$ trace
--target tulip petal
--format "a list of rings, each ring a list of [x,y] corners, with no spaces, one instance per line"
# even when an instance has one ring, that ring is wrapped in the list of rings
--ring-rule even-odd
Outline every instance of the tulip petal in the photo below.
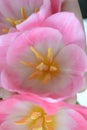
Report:
[[[70,45],[69,45],[63,48],[59,53],[56,58],[56,59],[59,63],[60,65],[61,71],[68,72],[69,73],[78,75],[86,71],[87,69],[87,60],[85,52],[78,46],[74,45],[76,44],[72,44]]]
[[[18,25],[17,24],[17,29],[21,31],[22,31],[36,27],[40,24],[41,24],[41,21],[42,23],[44,19],[51,14],[51,9],[50,5],[51,7],[50,3],[51,4],[49,0],[43,0],[42,6],[40,8],[39,6],[39,11],[36,13],[32,12],[34,13],[28,17],[25,21]],[[36,1],[36,0],[33,0],[35,5]],[[39,3],[38,0],[37,3]]]
[[[59,30],[63,35],[64,40],[66,45],[69,44],[74,44],[78,45],[82,48],[86,47],[85,46],[85,37],[83,29],[80,22],[79,21],[73,13],[63,12],[59,13],[58,13],[51,16],[47,18],[45,22],[44,21],[45,26],[53,27],[54,28]]]

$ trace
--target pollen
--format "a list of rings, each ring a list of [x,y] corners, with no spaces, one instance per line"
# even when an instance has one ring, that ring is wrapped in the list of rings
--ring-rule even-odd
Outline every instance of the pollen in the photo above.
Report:
[[[28,126],[30,130],[54,130],[55,128],[55,116],[53,115],[48,115],[47,112],[46,114],[42,108],[35,106],[34,106],[28,114],[23,117],[23,118],[19,120],[14,122],[16,126],[17,125],[24,125],[24,124]]]
[[[36,63],[27,62],[23,61],[21,61],[22,64],[32,69],[33,69],[33,73],[30,74],[28,79],[30,80],[34,80],[38,79],[36,80],[41,80],[43,84],[48,84],[51,80],[51,79],[57,75],[59,72],[60,74],[60,68],[58,64],[58,62],[57,64],[53,55],[52,49],[50,48],[49,47],[47,51],[47,55],[45,55],[45,56],[39,53],[35,48],[31,46],[30,49],[32,52],[34,57],[36,57]]]

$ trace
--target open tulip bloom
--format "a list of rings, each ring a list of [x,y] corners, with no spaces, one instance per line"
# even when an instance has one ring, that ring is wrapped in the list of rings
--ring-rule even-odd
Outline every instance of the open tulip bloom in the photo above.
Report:
[[[79,106],[66,104],[62,102],[50,103],[47,101],[45,101],[39,97],[38,97],[34,95],[19,95],[5,101],[0,102],[0,130],[87,130],[87,108]]]
[[[60,13],[52,16],[51,16],[45,20],[42,24],[38,23],[39,26],[30,30],[27,30],[23,32],[24,33],[18,32],[10,33],[6,35],[0,37],[0,58],[3,60],[0,60],[1,87],[2,87],[13,92],[24,93],[35,93],[41,96],[46,96],[54,98],[64,98],[70,96],[75,96],[78,91],[83,88],[84,82],[84,75],[87,69],[87,59],[86,55],[84,51],[84,33],[82,28],[79,22],[76,18],[72,13]],[[55,23],[57,22],[58,24]]]
[[[17,29],[22,26],[22,27],[26,25],[27,24],[29,24],[29,26],[36,26],[38,22],[38,21],[42,21],[47,17],[53,13],[58,12],[60,9],[61,2],[58,1],[60,0],[54,0],[56,1],[52,0],[15,0],[15,2],[14,2],[11,0],[0,0],[0,34],[2,34],[15,31],[15,29]]]

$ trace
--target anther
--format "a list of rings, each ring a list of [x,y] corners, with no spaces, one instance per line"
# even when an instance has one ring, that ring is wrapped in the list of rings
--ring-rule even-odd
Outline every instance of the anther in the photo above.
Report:
[[[41,71],[47,71],[48,70],[48,66],[46,65],[42,62],[35,68]]]
[[[44,59],[42,55],[38,53],[40,52],[36,51],[32,46],[30,48],[37,58],[43,61],[44,61]]]

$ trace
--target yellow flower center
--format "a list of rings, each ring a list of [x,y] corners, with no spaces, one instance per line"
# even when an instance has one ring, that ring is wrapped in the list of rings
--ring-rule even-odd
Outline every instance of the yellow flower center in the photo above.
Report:
[[[16,27],[17,24],[19,24],[24,21],[27,17],[26,13],[24,8],[22,6],[21,11],[21,19],[17,20],[15,20],[12,18],[6,18],[7,21],[14,27]]]
[[[29,128],[29,130],[54,130],[55,126],[55,119],[53,115],[47,115],[44,111],[44,110],[40,108],[35,106],[35,107],[32,108],[31,112],[21,119],[17,121],[15,121],[15,124],[18,125],[23,125],[23,124],[28,126]]]
[[[49,82],[54,76],[60,72],[60,70],[59,65],[55,62],[54,57],[52,51],[51,47],[50,49],[49,47],[48,50],[47,56],[42,56],[36,49],[31,46],[30,48],[31,50],[34,54],[37,59],[35,64],[30,62],[21,61],[21,63],[28,67],[33,69],[35,71],[29,76],[29,80],[34,79],[39,79],[40,80],[45,84],[49,83]]]
[[[6,18],[6,20],[12,25],[10,26],[16,27],[16,25],[20,24],[22,22],[27,19],[27,15],[25,11],[24,7],[21,7],[21,12],[20,10],[21,14],[21,18],[17,20],[16,20],[12,18]],[[9,29],[10,28],[5,28],[3,29],[2,30],[3,33],[8,33]],[[34,13],[36,13],[40,10],[37,8],[36,8],[34,9]]]

